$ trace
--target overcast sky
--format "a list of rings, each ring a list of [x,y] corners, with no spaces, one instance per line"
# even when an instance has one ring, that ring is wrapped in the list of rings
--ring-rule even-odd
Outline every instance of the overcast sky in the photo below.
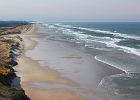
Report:
[[[0,20],[25,20],[44,21],[55,21],[59,22],[66,21],[79,21],[84,22],[82,21],[99,22],[112,22],[117,21],[122,22],[131,21],[140,22],[140,0],[0,0]]]

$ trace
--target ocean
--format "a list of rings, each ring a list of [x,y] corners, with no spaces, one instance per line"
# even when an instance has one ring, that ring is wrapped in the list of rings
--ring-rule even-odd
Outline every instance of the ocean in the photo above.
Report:
[[[97,60],[101,62],[105,63],[121,70],[125,72],[123,74],[119,74],[108,76],[102,79],[98,86],[99,86],[100,91],[101,91],[107,95],[110,99],[111,100],[140,100],[140,23],[128,22],[109,22],[111,23],[105,22],[101,23],[93,22],[70,22],[66,23],[44,23],[43,26],[44,27],[49,31],[58,35],[50,38],[59,41],[68,42],[72,42],[76,43],[78,48],[82,50],[86,51],[92,54],[95,58]]]

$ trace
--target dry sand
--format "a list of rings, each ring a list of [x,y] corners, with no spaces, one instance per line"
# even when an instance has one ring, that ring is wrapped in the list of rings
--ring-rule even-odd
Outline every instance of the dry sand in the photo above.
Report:
[[[55,83],[64,84],[72,86],[78,86],[78,84],[68,79],[61,77],[59,73],[57,71],[49,69],[48,70],[44,70],[43,68],[38,65],[38,61],[35,61],[25,56],[24,53],[27,50],[33,49],[37,44],[35,41],[29,39],[32,37],[33,39],[34,37],[37,38],[45,36],[42,33],[42,35],[36,32],[37,29],[34,25],[31,30],[26,33],[23,33],[20,35],[23,39],[25,47],[25,49],[23,53],[19,59],[18,60],[18,65],[15,67],[13,68],[17,71],[16,73],[20,78],[21,83],[21,87],[25,90],[25,92],[31,99],[32,100],[86,100],[85,98],[77,94],[76,94],[69,90],[64,88],[58,89],[53,89],[45,90],[31,87],[30,84],[30,83],[37,82],[46,82]]]
[[[25,92],[31,99],[32,100],[91,100],[98,100],[98,99],[86,98],[87,97],[90,95],[92,95],[96,97],[96,95],[98,95],[95,91],[87,89],[83,87],[79,87],[82,85],[76,81],[74,81],[69,78],[63,77],[62,76],[57,70],[51,68],[51,66],[45,66],[46,69],[40,66],[37,60],[33,60],[25,55],[25,51],[34,49],[34,48],[37,44],[38,43],[33,40],[29,38],[40,38],[46,36],[46,34],[44,34],[38,33],[36,25],[33,25],[32,29],[26,33],[24,33],[20,34],[24,41],[24,45],[25,49],[21,56],[18,60],[18,65],[14,68],[17,72],[16,73],[19,78],[20,76],[21,86],[25,91]],[[88,53],[83,53],[82,55],[78,52],[64,45],[60,45],[62,44],[58,42],[53,42],[48,40],[47,44],[48,46],[48,55],[49,57],[46,59],[50,59],[55,61],[58,56],[58,60],[60,55],[61,57],[62,55],[61,59],[65,59],[69,61],[69,60],[74,61],[72,60],[76,59],[74,64],[76,64],[73,66],[92,66],[96,66],[91,68],[93,69],[89,69],[89,74],[91,71],[92,76],[93,76],[91,81],[90,77],[89,79],[92,83],[93,81],[93,86],[95,89],[103,77],[113,74],[120,73],[122,72],[105,64],[99,62],[95,60],[92,56],[87,54]],[[33,85],[33,83],[55,84],[60,84],[67,86],[76,88],[75,87],[84,92],[83,93],[84,95],[77,94],[77,93],[73,91],[68,88],[56,88],[58,87],[50,88],[39,88]],[[78,73],[80,69],[76,69],[74,73]],[[106,99],[99,99],[100,100],[108,100]],[[49,54],[53,54],[53,56],[50,56]],[[78,62],[78,60],[80,60],[83,62]],[[54,49],[57,50],[54,52],[53,48]],[[58,53],[57,57],[56,55],[55,53]]]

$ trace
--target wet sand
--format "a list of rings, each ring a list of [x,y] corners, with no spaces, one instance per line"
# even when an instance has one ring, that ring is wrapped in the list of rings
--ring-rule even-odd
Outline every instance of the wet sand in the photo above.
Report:
[[[95,60],[93,56],[85,52],[77,50],[73,48],[72,49],[73,44],[62,43],[62,42],[46,39],[41,43],[45,43],[46,46],[42,45],[44,46],[39,45],[44,38],[44,37],[48,35],[49,38],[50,34],[45,34],[39,32],[37,27],[34,25],[31,30],[26,33],[22,33],[20,36],[23,38],[24,44],[24,51],[21,56],[18,60],[18,65],[14,68],[17,72],[16,73],[19,78],[20,76],[21,86],[25,91],[25,92],[31,99],[32,100],[82,100],[109,100],[101,94],[100,95],[98,89],[98,85],[102,79],[103,78],[110,75],[115,74],[121,73],[123,72],[119,70],[108,65],[102,63]],[[29,39],[31,38],[37,38],[35,39]]]

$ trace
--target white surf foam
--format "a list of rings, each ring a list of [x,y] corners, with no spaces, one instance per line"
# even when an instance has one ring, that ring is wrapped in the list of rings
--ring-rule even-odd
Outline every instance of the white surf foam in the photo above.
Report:
[[[60,34],[67,34],[65,35],[75,36],[75,39],[71,39],[70,41],[74,40],[72,41],[76,40],[76,42],[81,42],[88,43],[85,45],[91,44],[93,42],[97,42],[101,43],[106,44],[107,47],[109,47],[108,49],[114,48],[118,50],[123,50],[124,52],[134,54],[140,56],[140,49],[137,49],[129,47],[123,46],[116,44],[117,42],[127,39],[131,39],[140,40],[140,37],[132,35],[128,35],[120,33],[117,33],[117,31],[113,32],[101,30],[92,29],[90,28],[74,27],[70,25],[63,25],[59,23],[55,24],[45,24],[48,28],[53,29],[54,29],[56,33],[59,33],[59,31],[63,32]],[[90,31],[98,33],[107,34],[111,34],[115,36],[116,36],[116,37],[116,38],[106,37],[94,36],[95,35],[86,34],[81,31],[75,31],[71,29],[74,28],[75,28],[83,30]],[[97,45],[95,49],[99,47]],[[105,50],[107,50],[108,51],[106,47]],[[121,37],[119,38],[117,38],[117,37]],[[58,27],[55,26],[60,26]],[[122,38],[124,39],[119,39]]]

